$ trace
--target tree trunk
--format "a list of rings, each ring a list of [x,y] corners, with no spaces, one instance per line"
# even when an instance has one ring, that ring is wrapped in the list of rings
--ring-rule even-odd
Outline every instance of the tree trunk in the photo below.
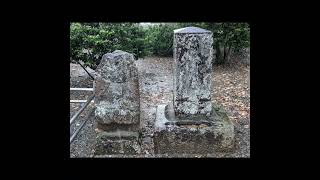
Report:
[[[224,45],[223,50],[224,48],[223,53],[224,51],[223,56],[223,60],[225,63],[226,59],[226,45]]]
[[[230,58],[231,48],[231,46],[228,46],[228,48],[225,61],[228,62]]]
[[[222,54],[221,50],[220,45],[218,42],[216,45],[216,62],[217,64],[221,64],[222,60]]]

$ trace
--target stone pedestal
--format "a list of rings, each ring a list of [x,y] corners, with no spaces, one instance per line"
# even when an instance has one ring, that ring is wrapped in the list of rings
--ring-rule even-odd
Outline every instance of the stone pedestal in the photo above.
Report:
[[[115,147],[124,142],[123,139],[129,139],[133,141],[137,141],[137,136],[130,137],[131,132],[136,132],[139,130],[140,116],[140,106],[139,87],[138,72],[134,62],[134,56],[124,51],[117,50],[112,53],[108,53],[103,56],[101,62],[96,70],[95,87],[95,117],[100,134],[98,132],[98,137],[103,137],[98,139],[96,152],[125,153],[122,151],[117,151],[118,148],[111,148],[113,142]],[[114,138],[114,134],[118,134],[120,138]],[[106,144],[107,141],[109,145],[103,146],[100,144]],[[128,134],[122,138],[122,134]],[[129,133],[118,133],[123,131]],[[109,150],[105,150],[102,148],[109,148]]]
[[[218,152],[226,152],[233,149],[234,135],[234,128],[232,123],[227,116],[225,111],[221,110],[218,106],[212,103],[212,113],[210,118],[193,120],[191,119],[182,121],[176,118],[174,114],[172,105],[159,105],[157,108],[154,137],[155,154],[208,154]]]
[[[213,41],[212,36],[212,32],[199,28],[193,27],[178,29],[174,31],[174,63],[173,67],[174,71],[173,75],[174,81],[173,87],[174,89],[174,96],[173,101],[167,105],[161,105],[157,107],[157,112],[155,126],[154,142],[155,144],[155,153],[161,154],[170,153],[205,154],[220,151],[224,151],[232,149],[234,136],[233,125],[226,115],[213,106],[211,99],[211,86],[212,60],[213,52],[212,45]]]
[[[137,154],[141,153],[141,148],[139,144],[139,133],[137,132],[124,131],[108,132],[103,131],[103,132],[98,133],[97,138],[97,140],[95,148],[95,155],[104,155],[123,154],[127,154],[125,155],[133,154]]]

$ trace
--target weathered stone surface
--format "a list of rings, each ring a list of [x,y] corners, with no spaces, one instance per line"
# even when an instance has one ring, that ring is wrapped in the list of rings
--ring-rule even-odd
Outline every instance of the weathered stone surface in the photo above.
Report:
[[[70,87],[75,88],[92,88],[93,86],[93,82],[92,78],[88,75],[80,65],[76,64],[70,63]],[[95,71],[88,67],[86,69],[92,76],[95,72]]]
[[[96,107],[95,114],[97,122],[103,125],[121,125],[138,124],[140,115],[140,103],[139,90],[138,73],[134,63],[134,59],[133,55],[123,51],[117,50],[112,53],[108,53],[104,55],[99,65],[96,70],[95,89],[95,105]]]
[[[103,56],[101,61],[96,70],[96,71],[102,78],[107,80],[111,82],[120,83],[122,83],[130,81],[130,79],[134,79],[138,75],[137,70],[134,63],[134,56],[131,54],[120,50],[116,50],[112,53],[108,53],[104,55]]]
[[[232,123],[228,118],[225,112],[213,104],[212,115],[214,119],[213,121],[209,120],[203,120],[199,123],[194,123],[194,121],[175,121],[174,117],[169,117],[166,113],[168,110],[165,109],[166,105],[162,105],[158,106],[157,110],[155,126],[154,139],[154,150],[156,154],[163,154],[167,153],[172,154],[179,154],[183,153],[190,154],[205,154],[210,153],[232,151],[234,146],[233,147],[234,137],[234,127]]]
[[[191,27],[179,29],[174,31],[174,109],[177,117],[187,117],[191,115],[203,115],[210,116],[212,107],[211,104],[211,79],[213,50],[212,45],[213,41],[211,32],[200,28]]]
[[[95,151],[94,154],[97,155],[118,154],[137,154],[141,153],[141,148],[139,144],[139,135],[137,132],[117,131],[116,132],[112,132],[110,133],[106,132],[102,132],[98,133],[97,140],[95,147]]]

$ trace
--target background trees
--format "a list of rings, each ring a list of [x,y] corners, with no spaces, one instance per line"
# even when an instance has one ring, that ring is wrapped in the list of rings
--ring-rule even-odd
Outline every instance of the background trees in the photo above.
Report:
[[[94,68],[98,65],[103,54],[113,51],[117,49],[123,50],[134,54],[136,58],[153,55],[160,56],[172,56],[173,34],[174,29],[190,26],[197,26],[209,30],[213,32],[214,42],[213,47],[215,50],[215,63],[225,63],[229,58],[231,53],[250,46],[250,31],[249,24],[245,23],[158,23],[152,26],[143,27],[138,23],[70,23],[70,56],[71,60],[84,62],[87,65]]]

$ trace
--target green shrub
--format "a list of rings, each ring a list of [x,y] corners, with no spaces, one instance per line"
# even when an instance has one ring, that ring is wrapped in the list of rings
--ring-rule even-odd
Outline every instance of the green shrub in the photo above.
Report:
[[[112,52],[117,49],[129,52],[135,54],[136,57],[140,57],[146,55],[144,44],[144,38],[145,36],[144,31],[138,24],[132,23],[91,23],[71,23],[70,28],[70,55],[72,60],[79,61],[83,61],[87,65],[94,67],[99,64],[100,60],[105,53]]]
[[[250,31],[249,24],[247,23],[181,23],[181,26],[185,27],[188,26],[195,26],[203,28],[209,30],[213,32],[213,38],[214,42],[213,47],[214,48],[216,52],[215,57],[215,61],[217,64],[221,64],[226,62],[228,61],[230,57],[230,53],[233,51],[238,51],[242,49],[250,46]]]
[[[223,63],[227,61],[232,51],[237,51],[243,48],[250,46],[250,33],[249,24],[245,23],[205,23],[162,23],[148,27],[144,29],[137,23],[70,23],[70,54],[71,60],[82,61],[93,68],[100,63],[100,59],[104,53],[112,52],[117,49],[129,52],[134,54],[136,58],[148,55],[165,56],[172,56],[173,50],[173,30],[179,28],[190,26],[194,26],[203,28],[213,32],[214,43],[213,46],[216,52],[215,57],[215,63]]]
[[[146,35],[145,39],[148,55],[168,56],[172,56],[173,52],[173,30],[178,28],[178,26],[174,24],[158,24],[160,25],[155,25],[150,27],[146,29]]]

